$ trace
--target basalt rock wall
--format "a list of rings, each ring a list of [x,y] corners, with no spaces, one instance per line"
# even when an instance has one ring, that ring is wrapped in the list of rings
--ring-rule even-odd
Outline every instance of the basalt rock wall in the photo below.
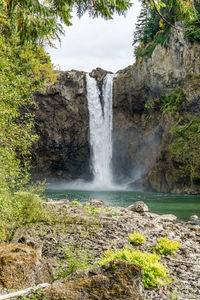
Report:
[[[200,106],[200,64],[199,60],[200,54],[200,45],[196,43],[190,43],[183,37],[183,28],[181,24],[176,24],[180,31],[173,29],[167,47],[158,45],[150,58],[144,58],[133,65],[118,72],[118,77],[114,79],[113,92],[113,170],[116,182],[134,182],[133,187],[145,190],[153,190],[161,192],[182,192],[195,193],[200,192],[198,187],[186,186],[182,183],[176,184],[173,171],[174,167],[168,153],[168,146],[171,142],[170,129],[170,117],[166,116],[159,121],[157,114],[153,115],[151,122],[147,122],[147,112],[145,105],[149,99],[161,98],[176,88],[182,88],[186,98],[184,105],[183,113],[199,116]],[[45,94],[38,93],[35,98],[38,106],[35,112],[36,130],[41,138],[33,150],[33,174],[42,177],[56,177],[68,179],[75,179],[79,178],[90,179],[92,175],[90,170],[89,161],[90,152],[89,145],[89,118],[87,105],[85,72],[75,71],[60,72],[57,83],[50,87]],[[99,88],[101,88],[103,79],[107,72],[99,68],[90,73],[97,81]]]
[[[147,187],[160,192],[171,192],[180,193],[184,192],[193,193],[200,193],[200,186],[189,186],[182,182],[176,183],[174,166],[169,156],[168,146],[170,145],[171,141],[170,129],[171,125],[171,120],[169,114],[160,119],[157,113],[152,116],[151,122],[148,122],[148,114],[145,105],[149,99],[160,99],[174,89],[179,88],[183,90],[186,99],[181,113],[184,119],[186,115],[199,116],[200,108],[200,45],[196,43],[191,43],[186,40],[183,35],[183,28],[182,24],[176,24],[180,31],[173,29],[167,46],[165,47],[158,45],[150,58],[144,58],[140,60],[133,66],[128,67],[120,72],[114,83],[114,161],[122,162],[121,169],[127,169],[127,174],[134,179],[137,187],[138,179],[143,178],[144,189],[147,181]],[[138,186],[141,187],[140,181]]]
[[[32,172],[34,177],[47,178],[61,178],[70,180],[81,177],[90,178],[89,162],[88,125],[89,127],[86,93],[85,72],[71,71],[69,72],[61,72],[57,82],[53,86],[49,87],[45,94],[39,93],[35,94],[35,99],[37,106],[34,111],[34,115],[36,126],[36,131],[40,138],[38,142],[34,147],[33,152]]]

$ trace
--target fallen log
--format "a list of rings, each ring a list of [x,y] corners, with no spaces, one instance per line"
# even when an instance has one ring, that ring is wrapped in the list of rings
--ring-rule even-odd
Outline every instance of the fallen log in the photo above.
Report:
[[[40,284],[36,286],[28,288],[15,292],[10,293],[8,294],[0,295],[0,300],[3,300],[15,298],[19,296],[26,295],[30,293],[31,292],[33,292],[41,288],[44,288],[50,285],[49,283],[44,283]]]

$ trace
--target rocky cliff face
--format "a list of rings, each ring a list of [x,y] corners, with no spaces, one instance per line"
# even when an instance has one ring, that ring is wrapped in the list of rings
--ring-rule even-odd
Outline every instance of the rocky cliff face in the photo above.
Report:
[[[191,44],[184,39],[182,31],[172,30],[167,47],[157,46],[153,53],[151,58],[145,58],[134,65],[118,72],[118,76],[114,81],[113,98],[113,169],[117,182],[134,182],[133,187],[146,190],[152,189],[161,192],[200,192],[198,187],[185,187],[185,183],[176,184],[173,171],[174,167],[168,155],[168,146],[171,142],[170,132],[170,116],[165,116],[163,120],[158,120],[156,110],[151,121],[147,123],[145,103],[151,99],[160,98],[176,88],[182,88],[186,98],[182,112],[199,116],[200,106],[200,89],[199,84],[200,64],[199,60],[200,52],[200,45],[195,43]],[[77,71],[61,72],[57,83],[48,90],[46,94],[36,94],[36,100],[38,107],[35,112],[36,129],[41,139],[34,150],[34,166],[33,173],[48,177],[57,177],[71,179],[82,178],[87,179],[91,178],[89,163],[89,123],[86,93],[85,73]],[[98,68],[89,74],[97,79],[98,87],[102,87],[102,80],[107,72]]]
[[[200,51],[200,45],[195,43],[192,44],[185,40],[182,31],[173,30],[172,31],[167,48],[158,45],[154,51],[151,58],[146,58],[140,61],[124,70],[120,71],[118,76],[114,83],[114,143],[118,151],[114,152],[116,161],[121,161],[123,168],[127,168],[129,175],[132,171],[133,179],[137,179],[139,177],[146,178],[150,187],[159,192],[191,192],[198,193],[200,190],[198,186],[188,187],[181,183],[175,184],[174,167],[168,155],[168,147],[171,142],[170,132],[170,116],[165,116],[164,120],[159,120],[155,110],[152,121],[147,123],[145,104],[149,99],[161,98],[176,88],[182,88],[186,98],[182,111],[183,117],[188,114],[199,116],[200,108],[200,88],[199,84],[200,80],[200,63],[199,59]],[[181,30],[183,26],[177,25]]]
[[[89,124],[86,94],[85,77],[85,72],[71,71],[69,72],[61,72],[58,80],[56,84],[48,89],[47,93],[45,94],[38,93],[35,97],[37,105],[35,112],[36,130],[40,137],[39,141],[33,150],[33,174],[38,177],[57,177],[69,179],[74,179],[81,176],[87,178],[90,176],[89,165],[88,124]]]

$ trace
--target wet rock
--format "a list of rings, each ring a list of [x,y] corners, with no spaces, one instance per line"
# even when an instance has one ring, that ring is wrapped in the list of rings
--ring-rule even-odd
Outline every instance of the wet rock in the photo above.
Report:
[[[109,73],[113,73],[111,72],[105,71],[105,70],[101,68],[97,68],[93,70],[88,74],[92,77],[96,79],[97,83],[98,86],[100,91],[101,91],[102,86],[104,77]]]
[[[125,300],[129,299],[140,300],[144,299],[141,295],[143,289],[141,281],[142,275],[141,268],[137,265],[129,262],[123,261],[113,261],[101,267],[89,270],[79,271],[70,276],[69,276],[64,279],[55,282],[43,292],[43,296],[45,296],[49,299],[54,300],[61,300],[65,299],[72,300],[78,300],[82,299],[93,300],[97,299],[102,300],[112,300],[116,299]]]
[[[148,207],[145,203],[141,201],[138,201],[133,204],[127,207],[129,208],[126,208],[132,211],[141,213],[146,212],[150,211],[149,210]]]
[[[153,191],[152,187],[150,185],[147,177],[145,178],[141,178],[134,181],[128,185],[128,188],[133,189],[135,191],[142,191],[146,192],[149,191]]]

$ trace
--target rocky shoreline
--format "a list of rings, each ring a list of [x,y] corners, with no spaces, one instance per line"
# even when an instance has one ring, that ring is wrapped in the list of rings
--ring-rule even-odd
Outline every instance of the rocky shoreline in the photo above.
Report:
[[[196,221],[182,222],[178,221],[174,215],[159,215],[149,212],[147,206],[141,202],[132,205],[126,208],[118,207],[109,207],[100,200],[92,200],[83,204],[73,201],[63,200],[55,203],[52,199],[45,203],[49,216],[49,221],[30,224],[16,230],[9,244],[0,246],[0,279],[1,293],[26,288],[37,284],[47,282],[51,284],[40,293],[37,299],[81,299],[164,299],[187,299],[200,299],[200,227]],[[178,240],[181,246],[176,256],[162,256],[161,261],[168,268],[170,277],[174,279],[171,284],[144,289],[142,282],[142,275],[135,271],[137,282],[130,283],[130,278],[125,275],[135,270],[134,264],[125,262],[116,262],[114,268],[113,265],[94,268],[104,252],[109,249],[121,249],[126,246],[143,251],[152,252],[158,238],[166,237],[172,240]],[[70,264],[73,260],[82,262],[87,258],[87,267],[93,267],[88,271],[77,271],[68,277],[64,276],[69,273]],[[130,244],[127,236],[135,231],[147,235],[147,240],[145,244],[135,246]],[[111,288],[112,283],[119,287],[119,282],[123,283],[120,290],[114,294]],[[131,286],[136,286],[137,294],[133,294]],[[112,273],[119,269],[118,275]],[[33,299],[28,295],[26,299]],[[16,297],[12,299],[21,299]]]

